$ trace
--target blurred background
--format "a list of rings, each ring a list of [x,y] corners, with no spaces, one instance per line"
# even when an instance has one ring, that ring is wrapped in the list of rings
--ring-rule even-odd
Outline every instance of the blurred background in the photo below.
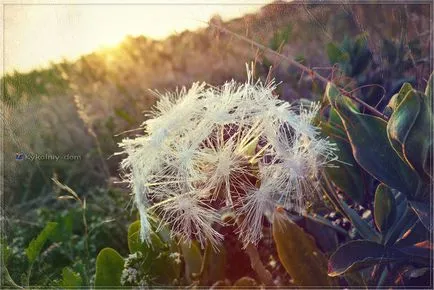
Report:
[[[95,257],[101,248],[108,246],[115,248],[123,255],[128,252],[125,237],[128,223],[136,219],[129,190],[120,182],[118,144],[123,138],[143,134],[139,127],[144,120],[144,112],[151,108],[157,98],[149,90],[168,91],[199,81],[219,85],[230,79],[246,80],[246,63],[254,62],[256,78],[275,78],[280,84],[277,92],[281,98],[292,102],[302,98],[314,100],[322,97],[324,86],[290,65],[282,58],[278,61],[270,59],[258,48],[218,29],[222,27],[291,57],[357,95],[366,102],[382,110],[389,99],[407,81],[420,90],[424,89],[432,68],[432,22],[429,3],[362,4],[305,2],[301,3],[237,1],[224,2],[218,4],[110,5],[4,5],[4,74],[2,78],[2,104],[4,181],[3,203],[5,210],[4,227],[7,241],[16,258],[9,265],[14,281],[20,281],[26,261],[22,250],[48,221],[56,221],[63,227],[56,237],[56,242],[46,249],[32,276],[32,285],[52,285],[60,275],[62,268],[70,264],[76,270],[87,265],[89,276],[94,274]],[[59,188],[52,182],[53,177],[74,190],[87,204],[88,228],[82,228],[80,206],[72,200],[58,200]],[[85,230],[89,236],[88,246],[82,239]]]

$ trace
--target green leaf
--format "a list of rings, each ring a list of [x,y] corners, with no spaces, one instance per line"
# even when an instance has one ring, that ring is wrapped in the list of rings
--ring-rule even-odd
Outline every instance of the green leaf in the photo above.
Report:
[[[48,222],[47,224],[37,237],[37,238],[32,240],[29,245],[25,250],[26,255],[30,264],[32,264],[36,259],[39,255],[45,242],[47,241],[55,230],[57,226],[57,223],[52,222]]]
[[[396,207],[395,198],[390,188],[383,184],[379,184],[375,193],[374,209],[374,213],[375,223],[378,229],[383,233],[387,231],[395,221],[396,215]]]
[[[333,42],[329,42],[326,47],[326,53],[327,51],[328,58],[331,64],[340,63],[348,60],[350,58],[349,57],[348,53],[345,52],[334,43]]]
[[[356,202],[362,203],[367,190],[366,183],[367,185],[367,177],[365,172],[358,164],[354,158],[352,153],[352,149],[348,139],[343,125],[335,110],[331,107],[330,114],[330,119],[329,123],[321,122],[320,125],[322,131],[332,142],[336,144],[338,160],[331,163],[332,166],[325,167],[325,171],[327,175],[339,189],[343,191]]]
[[[342,209],[345,213],[355,228],[363,238],[368,239],[374,241],[379,241],[380,239],[379,234],[364,220],[358,215],[356,211],[349,207],[343,200],[339,200],[339,203]]]
[[[336,110],[341,118],[350,141],[354,157],[360,166],[375,178],[392,188],[396,189],[409,195],[413,194],[414,189],[417,188],[418,180],[418,176],[396,153],[392,147],[387,137],[387,123],[380,118],[369,115],[359,113],[350,106],[347,101],[332,84],[328,83],[326,92],[331,104]]]
[[[150,236],[151,243],[148,246],[147,242],[142,242],[140,238],[140,222],[141,221],[137,220],[130,225],[128,229],[128,246],[130,253],[134,253],[140,250],[144,254],[148,252],[157,252],[165,247],[164,243],[163,243],[158,235],[153,231],[151,231]]]
[[[128,246],[130,253],[134,253],[140,250],[142,246],[142,244],[140,240],[140,221],[138,220],[134,222],[128,227],[128,234],[127,232],[128,242]]]
[[[76,273],[71,269],[69,267],[65,267],[62,271],[62,280],[61,285],[66,288],[71,287],[78,287],[82,286],[82,280],[81,276],[77,273]]]
[[[354,272],[378,264],[393,262],[405,258],[405,254],[396,249],[386,247],[380,244],[371,241],[363,240],[349,242],[343,245],[334,252],[329,260],[328,267],[328,275],[332,277]]]
[[[398,93],[392,96],[389,102],[384,111],[384,112],[389,118],[391,115],[396,109],[405,97],[406,96],[408,92],[412,91],[413,89],[410,83],[404,83]]]
[[[317,247],[313,238],[304,232],[298,225],[293,222],[283,213],[276,211],[273,218],[273,236],[277,249],[279,259],[290,276],[294,279],[294,283],[299,286],[333,286],[333,281],[327,275],[327,259]]]
[[[184,258],[185,264],[185,278],[191,283],[192,279],[195,275],[199,274],[201,270],[202,261],[202,257],[200,249],[197,242],[193,241],[189,244],[185,242],[182,242],[180,246],[182,254]]]
[[[421,93],[417,92],[416,96],[420,102],[420,111],[403,145],[403,151],[405,159],[416,169],[420,176],[424,176],[426,173],[425,169],[427,160],[429,159],[429,152],[433,144],[433,130],[432,132],[433,124],[433,118],[430,106],[427,101],[429,99]],[[429,175],[424,177],[429,180]]]
[[[391,144],[400,157],[404,160],[403,147],[405,142],[410,131],[415,123],[420,111],[421,101],[416,94],[415,90],[409,90],[406,95],[400,103],[393,112],[387,124],[387,134]]]
[[[120,254],[115,250],[111,248],[105,248],[100,251],[97,257],[96,262],[96,267],[95,286],[97,287],[101,286],[110,287],[120,287],[121,285],[120,280],[124,265],[124,260]]]

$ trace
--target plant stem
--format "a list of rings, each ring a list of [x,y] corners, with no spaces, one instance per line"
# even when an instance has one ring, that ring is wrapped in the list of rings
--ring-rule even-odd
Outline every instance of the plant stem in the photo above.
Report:
[[[245,251],[249,257],[250,259],[252,269],[255,271],[262,283],[263,283],[267,286],[271,286],[274,285],[271,273],[266,269],[261,260],[257,249],[253,244],[249,243],[245,249]]]
[[[28,271],[27,280],[27,285],[30,289],[30,279],[32,270],[34,263],[35,262],[32,262],[29,267]]]
[[[249,243],[245,248],[245,252],[249,257],[252,269],[255,271],[258,277],[264,285],[269,286],[274,286],[271,273],[266,269],[261,260],[257,249],[252,243]],[[244,216],[239,216],[236,222],[236,223],[240,224],[244,218]]]
[[[7,270],[6,265],[3,265],[3,278],[13,286],[20,289],[24,289],[24,288],[15,283],[15,282],[10,275],[8,269]]]
[[[274,57],[278,57],[284,59],[289,62],[289,64],[294,66],[304,72],[326,84],[330,82],[329,80],[313,70],[305,66],[291,58],[285,55],[279,53],[257,42],[223,27],[216,25],[212,23],[207,23],[211,26],[216,28],[250,44],[255,46],[260,49],[261,49]],[[374,115],[383,119],[387,120],[388,118],[383,114],[375,108],[371,106],[365,102],[344,89],[338,88],[341,93],[345,96],[357,102],[363,106],[367,109]]]
[[[81,203],[82,211],[82,215],[84,230],[84,239],[85,247],[86,263],[85,261],[86,272],[88,272],[89,268],[89,250],[88,231],[88,226],[86,216],[86,199],[83,199],[85,200]],[[89,277],[87,277],[88,286],[90,284]]]

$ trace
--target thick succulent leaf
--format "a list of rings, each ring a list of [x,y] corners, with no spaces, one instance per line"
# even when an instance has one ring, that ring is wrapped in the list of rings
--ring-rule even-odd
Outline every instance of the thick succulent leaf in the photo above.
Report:
[[[428,266],[432,265],[433,259],[433,245],[431,241],[427,240],[409,247],[400,248],[400,251],[407,255],[409,260],[419,266]]]
[[[362,204],[367,190],[366,185],[366,174],[353,157],[352,150],[343,125],[335,110],[331,107],[330,114],[330,119],[328,123],[324,122],[320,123],[321,130],[330,140],[335,143],[337,148],[338,161],[334,161],[331,165],[325,168],[325,171],[330,180],[332,180],[335,185],[355,201]]]
[[[408,230],[416,223],[418,219],[416,215],[410,207],[408,202],[405,198],[405,200],[400,202],[399,203],[397,199],[397,219],[395,223],[391,227],[384,236],[384,245],[389,246],[394,245],[405,233]]]
[[[411,130],[410,130],[406,139],[403,145],[403,151],[405,158],[417,171],[422,177],[425,173],[425,166],[426,162],[429,157],[429,151],[432,147],[433,143],[433,118],[432,113],[427,101],[427,97],[421,93],[417,92],[416,95],[421,103],[420,111]],[[429,176],[425,176],[426,177],[429,181]]]
[[[354,157],[361,167],[378,180],[384,183],[390,187],[396,189],[409,195],[413,194],[414,189],[417,188],[418,178],[417,174],[398,156],[392,147],[387,137],[386,122],[380,118],[369,115],[358,113],[348,105],[346,100],[333,85],[328,84],[327,89],[327,95],[332,105],[336,110],[341,118],[350,141]]]
[[[196,275],[197,275],[201,272],[202,258],[201,252],[197,242],[195,241],[194,241],[189,244],[190,243],[182,242],[180,245],[181,251],[184,258],[185,264],[185,278],[191,283],[193,279],[192,278]]]
[[[430,231],[432,231],[432,223],[433,225],[432,217],[431,212],[432,214],[432,208],[430,212],[430,203],[427,204],[419,202],[411,201],[413,202],[409,202],[409,203],[411,207],[418,217],[419,219],[426,228]]]
[[[37,237],[31,241],[29,245],[25,250],[26,255],[30,264],[34,262],[39,255],[45,243],[50,237],[54,232],[58,224],[53,222],[48,222],[47,224]]]
[[[374,241],[379,241],[380,237],[373,227],[372,227],[364,220],[358,215],[356,211],[349,207],[345,202],[346,201],[341,200],[340,205],[347,215],[349,219],[355,228],[364,239],[368,239]]]
[[[408,92],[413,90],[413,89],[410,83],[404,83],[398,93],[392,96],[388,104],[384,110],[384,114],[389,117],[391,116],[391,115],[396,109],[408,93]]]
[[[316,243],[321,250],[326,253],[333,251],[337,248],[338,242],[337,231],[347,236],[347,232],[342,228],[332,223],[328,220],[320,216],[312,216],[305,215],[298,223],[296,220],[296,223],[315,239]]]
[[[401,102],[394,111],[389,120],[387,124],[387,131],[388,137],[395,151],[399,154],[402,159],[404,159],[403,152],[403,146],[408,136],[410,131],[413,127],[419,114],[421,107],[421,101],[414,90],[409,90]]]
[[[317,247],[312,237],[307,234],[298,226],[293,222],[283,213],[276,211],[273,220],[273,237],[276,244],[279,259],[290,276],[294,279],[294,283],[299,286],[333,286],[333,281],[327,275],[327,259]]]
[[[64,267],[62,271],[62,283],[61,281],[62,286],[66,288],[71,287],[71,288],[78,287],[82,286],[82,279],[79,273],[74,272],[73,270],[68,267]]]
[[[352,241],[343,245],[334,252],[329,260],[328,268],[329,276],[333,277],[354,272],[377,264],[393,262],[405,258],[405,254],[396,249],[386,247],[380,244],[371,241],[363,240],[356,241]]]
[[[389,187],[383,184],[379,184],[375,193],[374,210],[374,215],[375,223],[378,229],[383,233],[387,231],[395,221],[396,217],[396,204],[394,195]]]
[[[124,260],[120,254],[115,250],[111,248],[105,248],[101,250],[96,259],[96,264],[95,287],[120,287],[121,285],[120,280],[124,265]]]

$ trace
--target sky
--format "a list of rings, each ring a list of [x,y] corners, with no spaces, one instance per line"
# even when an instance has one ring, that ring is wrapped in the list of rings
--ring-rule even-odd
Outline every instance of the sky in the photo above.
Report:
[[[4,31],[3,40],[3,61],[5,73],[15,70],[23,72],[48,65],[50,61],[59,61],[63,58],[73,60],[84,54],[106,47],[113,47],[129,35],[135,36],[142,35],[156,39],[163,39],[171,34],[206,26],[205,22],[209,20],[213,15],[218,14],[225,20],[238,17],[259,10],[261,6],[272,1],[226,0],[221,0],[217,3],[210,4],[204,1],[190,0],[187,5],[172,1],[165,4],[153,4],[148,3],[122,5],[116,4],[65,4],[61,2],[54,4],[27,4],[39,2],[35,1],[24,4],[9,3],[3,6],[3,27]]]

